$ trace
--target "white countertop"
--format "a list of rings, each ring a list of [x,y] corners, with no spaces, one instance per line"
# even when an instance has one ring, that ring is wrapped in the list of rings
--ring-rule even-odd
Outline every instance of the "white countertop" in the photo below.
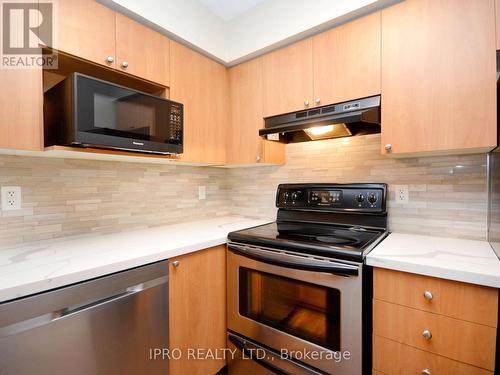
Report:
[[[47,245],[29,245],[10,249],[0,250],[0,302],[59,287],[119,271],[185,254],[225,243],[229,232],[267,223],[272,221],[229,216],[205,220],[158,227],[148,229],[63,241]]]
[[[370,252],[366,259],[366,264],[373,266],[458,281],[493,287],[500,288],[500,261],[488,242],[418,235],[392,233]]]

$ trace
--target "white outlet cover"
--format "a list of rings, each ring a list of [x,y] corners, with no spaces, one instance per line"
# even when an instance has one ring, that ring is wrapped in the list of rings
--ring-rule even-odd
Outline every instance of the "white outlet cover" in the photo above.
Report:
[[[4,186],[0,188],[1,202],[1,207],[2,211],[17,210],[21,209],[22,204],[21,187],[17,186]]]
[[[409,190],[408,185],[396,185],[395,188],[395,199],[396,203],[406,204],[409,203]]]
[[[206,198],[206,186],[199,186],[198,191],[199,200],[205,200]]]

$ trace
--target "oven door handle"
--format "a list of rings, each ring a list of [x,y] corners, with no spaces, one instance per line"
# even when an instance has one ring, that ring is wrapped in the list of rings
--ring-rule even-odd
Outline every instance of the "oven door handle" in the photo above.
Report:
[[[300,364],[289,359],[282,358],[279,354],[264,347],[244,339],[231,333],[228,333],[228,339],[241,351],[244,356],[244,359],[250,359],[266,369],[278,375],[324,375],[324,373],[304,365]],[[259,355],[261,353],[265,353],[265,356]],[[279,366],[280,362],[283,366]]]
[[[345,276],[359,276],[359,270],[358,266],[322,260],[291,255],[288,255],[284,253],[256,249],[244,246],[232,244],[228,245],[229,250],[235,253],[246,257],[252,259],[266,263],[283,267],[307,271],[322,272]]]

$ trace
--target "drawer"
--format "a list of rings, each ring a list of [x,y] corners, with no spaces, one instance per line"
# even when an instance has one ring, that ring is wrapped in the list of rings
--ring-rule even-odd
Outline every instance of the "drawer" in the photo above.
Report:
[[[460,320],[374,299],[374,334],[383,337],[452,359],[490,370],[494,370],[496,335],[496,328]],[[429,330],[433,337],[427,339],[422,335],[425,330]]]
[[[393,375],[406,374],[424,374],[423,371],[427,369],[431,375],[494,375],[490,371],[459,362],[396,342],[379,336],[373,336],[373,361],[374,375],[380,370],[379,374]]]
[[[497,327],[498,313],[498,289],[424,276],[379,268],[374,268],[374,298],[422,310],[436,313],[459,319],[490,326]],[[423,295],[426,291],[431,293],[427,293],[427,298]]]

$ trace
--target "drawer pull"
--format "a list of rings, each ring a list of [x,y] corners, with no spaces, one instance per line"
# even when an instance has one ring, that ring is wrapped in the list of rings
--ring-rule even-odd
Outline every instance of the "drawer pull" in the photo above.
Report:
[[[433,299],[433,295],[432,292],[428,291],[425,291],[424,294],[424,298],[429,301],[431,301]]]
[[[423,336],[426,340],[430,340],[432,337],[432,332],[431,334],[430,330],[424,330],[422,334]]]
[[[429,369],[425,369],[421,371],[422,375],[432,375],[431,371]]]

